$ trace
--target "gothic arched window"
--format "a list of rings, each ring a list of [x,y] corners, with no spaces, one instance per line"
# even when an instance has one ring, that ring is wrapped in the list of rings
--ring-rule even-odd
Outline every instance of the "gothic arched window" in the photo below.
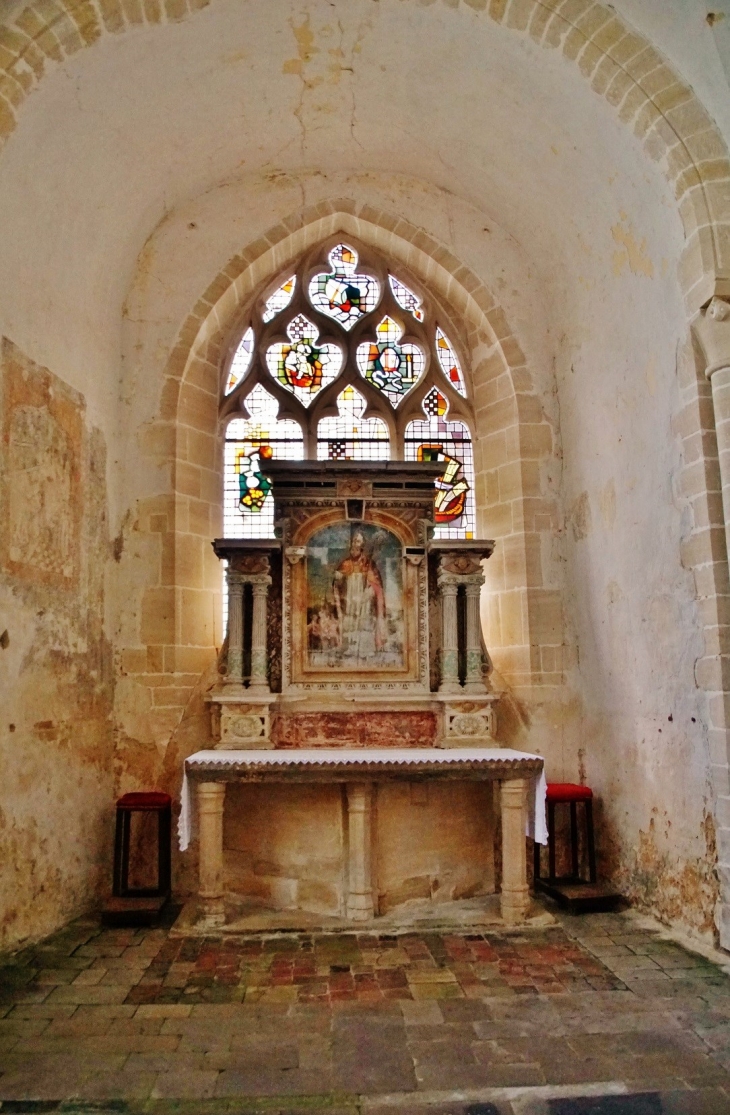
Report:
[[[265,464],[269,458],[382,460],[393,459],[441,461],[445,466],[437,484],[435,536],[471,538],[474,532],[474,470],[471,432],[473,416],[467,397],[467,381],[453,341],[453,331],[440,307],[427,295],[416,292],[404,275],[395,273],[375,253],[344,240],[332,240],[317,249],[265,291],[242,322],[241,336],[223,376],[221,416],[225,425],[224,484],[224,530],[226,538],[273,536],[273,510]]]

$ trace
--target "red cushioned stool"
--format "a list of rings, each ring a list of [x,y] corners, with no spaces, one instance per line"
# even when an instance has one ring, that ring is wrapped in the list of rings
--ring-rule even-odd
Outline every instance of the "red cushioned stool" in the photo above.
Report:
[[[570,783],[547,783],[548,845],[549,874],[547,882],[553,883],[557,880],[555,866],[555,806],[559,804],[570,804],[571,838],[571,874],[565,882],[582,882],[579,872],[577,809],[578,803],[583,803],[584,810],[589,871],[589,883],[596,884],[596,867],[592,805],[593,801],[593,792],[589,787]],[[534,873],[536,882],[542,879],[540,868],[540,844],[534,843]]]
[[[160,898],[169,896],[171,889],[171,796],[162,792],[129,792],[117,800],[113,880],[113,894],[115,898]],[[156,888],[130,888],[128,883],[131,824],[131,815],[135,812],[155,812],[158,817],[158,879]]]

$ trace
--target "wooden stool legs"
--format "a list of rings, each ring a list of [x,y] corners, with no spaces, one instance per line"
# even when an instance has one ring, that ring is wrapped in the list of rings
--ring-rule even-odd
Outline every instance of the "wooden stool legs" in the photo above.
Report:
[[[586,844],[590,883],[596,883],[596,861],[592,803],[591,798],[580,802],[584,807],[584,813],[586,836]],[[570,805],[571,879],[579,880],[579,853],[578,838],[577,801],[573,800],[565,803]],[[548,881],[554,882],[556,877],[555,805],[560,803],[547,801],[548,829]],[[541,845],[534,843],[534,876],[536,880],[541,879]]]
[[[171,806],[169,802],[153,809],[148,806],[139,807],[118,805],[116,815],[113,879],[113,895],[120,898],[135,897],[156,897],[169,896],[171,889]],[[131,816],[133,812],[156,812],[158,822],[158,852],[157,859],[158,875],[157,886],[145,888],[129,888],[129,869],[131,826]]]

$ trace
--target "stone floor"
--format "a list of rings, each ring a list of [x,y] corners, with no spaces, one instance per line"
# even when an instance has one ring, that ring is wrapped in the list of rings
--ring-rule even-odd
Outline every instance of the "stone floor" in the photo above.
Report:
[[[639,926],[631,913],[564,918],[556,928],[508,933],[370,935],[282,935],[266,938],[172,938],[165,927],[149,930],[103,930],[95,920],[84,919],[7,961],[0,974],[0,1112],[83,1111],[188,1115],[325,1111],[340,1115],[730,1115],[730,977],[716,965]]]

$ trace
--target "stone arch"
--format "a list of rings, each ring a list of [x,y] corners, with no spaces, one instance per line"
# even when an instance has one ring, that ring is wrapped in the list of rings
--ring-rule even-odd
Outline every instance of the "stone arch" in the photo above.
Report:
[[[229,262],[210,283],[181,328],[166,365],[159,418],[148,437],[170,448],[172,487],[165,517],[147,517],[148,530],[161,533],[162,583],[145,591],[141,631],[156,629],[152,614],[168,608],[162,633],[167,643],[153,651],[181,675],[179,718],[195,684],[183,664],[220,643],[221,633],[214,629],[221,575],[209,539],[221,530],[220,463],[217,433],[220,372],[246,301],[306,249],[335,234],[348,235],[379,250],[435,294],[462,322],[471,359],[476,426],[474,437],[479,530],[501,541],[490,572],[490,588],[483,611],[495,664],[509,685],[534,697],[536,688],[561,685],[565,650],[560,593],[541,573],[541,536],[559,525],[555,498],[546,490],[540,462],[555,450],[556,434],[546,418],[524,355],[499,304],[481,280],[442,245],[404,219],[339,198],[287,218]]]
[[[545,49],[559,49],[567,59],[574,62],[593,90],[615,108],[620,118],[642,142],[647,156],[658,164],[673,189],[687,239],[680,267],[680,279],[690,311],[696,311],[714,296],[730,297],[730,159],[725,141],[698,98],[647,39],[630,29],[608,5],[586,0],[461,0],[465,5],[501,25],[527,35]],[[57,0],[52,4],[33,4],[22,8],[14,18],[0,25],[0,148],[16,128],[19,108],[41,79],[50,64],[59,63],[107,35],[186,20],[215,0]],[[456,8],[460,0],[443,0]]]

